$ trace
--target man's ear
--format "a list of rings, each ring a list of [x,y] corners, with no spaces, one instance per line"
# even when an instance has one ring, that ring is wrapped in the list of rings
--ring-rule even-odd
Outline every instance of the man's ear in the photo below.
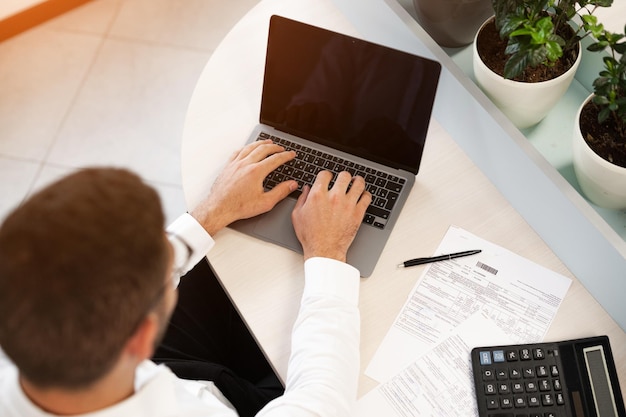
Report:
[[[145,316],[145,317],[127,342],[124,351],[127,354],[138,359],[140,361],[150,358],[153,355],[155,343],[159,333],[159,321],[157,316],[154,312]]]

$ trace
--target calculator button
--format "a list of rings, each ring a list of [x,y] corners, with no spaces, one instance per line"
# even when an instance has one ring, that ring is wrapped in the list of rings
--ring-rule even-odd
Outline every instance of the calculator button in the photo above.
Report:
[[[522,376],[521,372],[519,369],[515,368],[511,368],[510,371],[509,377],[512,379],[520,379]]]
[[[523,371],[524,378],[534,378],[535,376],[535,372],[534,368],[530,367],[526,368],[524,368]]]
[[[514,406],[517,408],[522,408],[526,407],[526,400],[524,396],[515,396],[514,399]]]
[[[487,409],[494,410],[492,409],[497,409],[499,408],[499,404],[497,399],[495,398],[489,398],[491,399],[487,399]]]
[[[551,385],[549,380],[540,380],[539,383],[539,390],[542,391],[550,391],[551,389]]]
[[[485,394],[490,395],[495,395],[497,391],[496,389],[496,385],[492,383],[488,383],[486,384],[485,385]]]
[[[544,350],[541,348],[537,348],[533,349],[533,356],[535,360],[540,360],[545,358]]]
[[[526,392],[536,392],[537,390],[537,386],[535,382],[533,381],[528,381],[530,382],[526,382]]]
[[[506,353],[506,357],[508,362],[518,361],[519,357],[518,352],[515,350],[507,350]]]
[[[488,381],[493,380],[494,378],[494,371],[491,369],[484,369],[483,372],[483,380]]]
[[[508,374],[506,370],[502,369],[501,370],[497,370],[496,375],[497,379],[500,380],[504,380],[508,379]]]
[[[552,395],[553,394],[543,394],[542,397],[542,404],[545,406],[549,406],[554,405],[554,399]]]
[[[555,396],[556,401],[557,405],[564,405],[565,403],[564,397],[562,393],[556,393]]]
[[[491,355],[490,351],[482,351],[479,353],[480,361],[481,365],[490,365],[492,364],[491,359]]]
[[[550,368],[551,375],[552,377],[556,377],[559,376],[559,371],[557,366],[556,365],[552,365]]]
[[[493,352],[493,361],[496,363],[504,362],[505,360],[504,350],[496,350],[494,351]]]
[[[537,365],[536,372],[537,376],[540,377],[544,377],[548,376],[548,370],[546,366],[542,365],[538,366]]]
[[[520,350],[520,359],[524,361],[531,360],[531,354],[530,349],[526,348],[524,348]]]
[[[512,398],[508,397],[502,397],[500,403],[501,408],[506,409],[511,408],[513,407],[513,403]]]
[[[540,401],[538,396],[534,396],[534,395],[532,396],[528,396],[528,405],[531,407],[539,407],[540,405]]]
[[[499,384],[498,386],[498,390],[500,394],[508,394],[510,391],[509,385],[505,383],[503,384]]]
[[[555,391],[560,391],[562,388],[561,384],[559,379],[555,379],[554,381],[553,379],[553,387]]]
[[[524,384],[520,382],[515,382],[513,383],[511,388],[513,393],[523,393],[524,391]]]

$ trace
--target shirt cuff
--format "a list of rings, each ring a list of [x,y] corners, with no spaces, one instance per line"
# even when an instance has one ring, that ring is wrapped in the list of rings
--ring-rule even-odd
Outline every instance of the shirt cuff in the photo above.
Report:
[[[170,234],[179,239],[190,249],[189,258],[185,264],[180,265],[184,273],[188,272],[192,268],[204,257],[215,244],[213,239],[194,217],[187,213],[184,213],[171,224],[167,227],[166,231]]]
[[[354,305],[358,305],[360,278],[360,274],[357,269],[346,263],[332,259],[319,257],[313,257],[305,261],[305,286],[303,296],[305,298],[311,296],[332,296],[341,298],[349,302]]]

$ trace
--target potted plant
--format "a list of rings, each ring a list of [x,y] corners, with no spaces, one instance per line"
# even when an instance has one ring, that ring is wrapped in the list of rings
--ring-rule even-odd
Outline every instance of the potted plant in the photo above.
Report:
[[[567,90],[574,76],[581,59],[580,40],[589,35],[593,27],[593,12],[599,7],[609,7],[613,0],[492,0],[495,16],[484,23],[478,31],[474,45],[473,67],[477,83],[500,109],[509,117],[518,128],[527,128],[541,121]]]
[[[578,112],[574,135],[573,152],[573,159],[576,176],[583,192],[591,201],[602,207],[614,209],[626,209],[626,39],[626,26],[623,34],[612,33],[603,29],[600,24],[593,36],[598,40],[587,48],[591,51],[609,51],[603,58],[604,66],[593,83],[594,92],[584,102]]]

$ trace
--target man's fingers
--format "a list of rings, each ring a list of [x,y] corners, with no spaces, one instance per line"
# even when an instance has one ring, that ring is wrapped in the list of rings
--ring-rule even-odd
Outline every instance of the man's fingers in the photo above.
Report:
[[[263,161],[267,158],[275,154],[282,153],[285,151],[284,147],[273,143],[270,139],[266,141],[258,141],[263,143],[253,148],[243,157],[250,159],[253,162],[258,162]]]
[[[296,154],[295,151],[279,151],[281,152],[271,154],[266,157],[259,163],[268,173],[289,161],[295,158]]]
[[[363,191],[359,196],[359,201],[358,199],[357,205],[363,212],[364,214],[372,201],[372,197],[371,193],[367,191]]]
[[[290,180],[278,184],[270,190],[265,193],[266,196],[272,204],[272,207],[285,198],[291,193],[297,189],[299,184],[294,180]]]
[[[348,190],[348,194],[354,196],[356,202],[361,197],[365,190],[365,185],[366,187],[365,180],[360,176],[356,176],[352,178],[352,180],[350,190]]]
[[[305,203],[308,197],[308,195],[310,191],[310,187],[309,185],[305,185],[302,189],[302,193],[301,194],[298,198],[295,206],[293,211],[294,213],[300,209]],[[292,214],[292,220],[293,218],[293,212]]]
[[[235,152],[235,159],[243,159],[250,155],[254,151],[259,148],[264,146],[274,144],[269,138],[265,140],[255,141],[247,145]]]
[[[345,194],[352,179],[352,178],[351,174],[346,171],[343,171],[338,174],[332,189],[336,189],[344,193]]]
[[[312,189],[313,190],[320,188],[324,190],[328,190],[328,188],[333,177],[333,174],[329,171],[322,171],[318,173],[316,178],[313,184]]]

